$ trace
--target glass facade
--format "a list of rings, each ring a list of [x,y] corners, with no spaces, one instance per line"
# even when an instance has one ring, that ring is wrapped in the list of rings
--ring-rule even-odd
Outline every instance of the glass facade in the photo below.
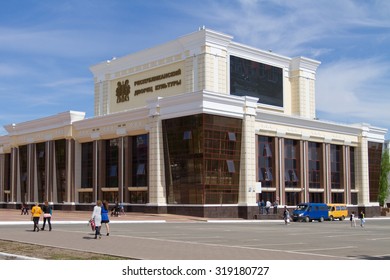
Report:
[[[312,192],[310,193],[309,194],[309,202],[316,203],[324,203],[324,193],[322,192]]]
[[[109,188],[114,187],[118,187],[118,173],[119,155],[118,151],[119,151],[118,145],[119,143],[119,139],[115,139],[105,140],[105,185],[101,187],[105,187]],[[108,201],[112,201],[111,199]]]
[[[301,168],[300,165],[300,141],[296,140],[289,139],[285,139],[284,142],[284,184],[285,188],[289,189],[296,188],[301,188],[300,173]],[[285,194],[285,204],[291,206],[299,204],[301,201],[301,191],[294,191],[288,190]]]
[[[350,187],[351,189],[355,189],[356,187],[355,168],[355,148],[353,147],[349,147],[350,155],[350,165],[349,169],[350,173]]]
[[[166,174],[167,196],[168,203],[189,204],[228,204],[237,203],[238,199],[241,141],[242,120],[205,114],[200,114],[191,116],[172,119],[167,120],[163,120],[165,170]]]
[[[118,201],[118,183],[119,161],[119,138],[103,140],[102,146],[103,146],[102,152],[103,152],[102,158],[104,158],[103,162],[102,171],[103,178],[100,180],[98,180],[98,197],[103,200],[113,203],[112,202]]]
[[[336,145],[330,145],[330,154],[331,180],[331,188],[334,189],[343,189],[344,187],[342,184],[342,180],[341,180],[343,176],[342,171],[342,146]],[[336,203],[336,201],[333,201],[333,198],[332,200],[333,203]]]
[[[4,187],[4,192],[3,201],[5,202],[9,202],[11,197],[11,154],[7,153],[3,155],[2,155],[4,159],[4,177],[2,178]],[[0,158],[1,160],[1,155]]]
[[[308,142],[308,156],[309,178],[309,188],[322,188],[321,183],[321,179],[322,179],[321,175],[322,163],[321,144],[319,143],[312,142]],[[312,200],[309,202],[318,202],[316,201],[312,201]]]
[[[24,145],[19,147],[19,159],[20,177],[21,197],[22,202],[28,202],[29,198],[27,185],[28,179],[28,166],[27,145]]]
[[[55,201],[62,202],[66,201],[66,184],[67,180],[66,171],[66,141],[67,140],[63,139],[61,140],[57,140],[53,143],[55,143],[55,155],[56,169],[57,189],[56,191],[57,195],[56,199],[53,200]]]
[[[82,143],[81,150],[82,148],[81,155],[81,188],[93,188],[93,142],[88,142],[86,143]]]
[[[300,192],[294,192],[286,191],[285,196],[285,204],[289,206],[294,206],[300,203],[301,203],[301,196]]]
[[[127,137],[125,147],[126,154],[125,173],[125,184],[128,193],[125,197],[125,202],[133,203],[142,204],[148,203],[148,174],[149,176],[148,165],[149,134],[142,134],[144,135],[131,136]]]
[[[370,201],[378,201],[379,187],[379,181],[381,169],[381,164],[383,144],[382,143],[368,142],[368,149],[369,171],[369,191]]]
[[[274,166],[274,162],[273,151],[274,147],[273,140],[274,138],[270,137],[260,136],[258,138],[258,181],[262,183],[262,187],[265,188],[269,187],[273,187],[274,177],[274,172],[273,174]]]
[[[285,139],[284,144],[284,152],[285,156],[284,160],[284,164],[285,172],[284,170],[285,188],[295,188],[300,186],[299,173],[300,175],[300,162],[299,141],[289,139]]]
[[[79,192],[79,203],[93,203],[93,169],[94,167],[93,162],[93,142],[87,142],[81,144],[81,189],[89,189]]]
[[[37,173],[37,175],[38,197],[34,197],[35,202],[40,202],[45,201],[47,197],[46,188],[46,155],[45,157],[46,151],[46,143],[37,143],[35,146],[36,151]]]

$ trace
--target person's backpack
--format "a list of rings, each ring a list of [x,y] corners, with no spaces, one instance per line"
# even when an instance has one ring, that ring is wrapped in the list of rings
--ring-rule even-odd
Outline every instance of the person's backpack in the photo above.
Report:
[[[350,220],[351,222],[353,218],[351,217],[353,217],[351,213],[350,218]]]

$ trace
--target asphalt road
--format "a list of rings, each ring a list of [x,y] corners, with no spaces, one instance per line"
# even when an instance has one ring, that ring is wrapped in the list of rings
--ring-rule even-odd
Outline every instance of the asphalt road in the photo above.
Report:
[[[316,222],[308,223],[296,223],[286,226],[281,221],[261,222],[249,222],[245,221],[235,222],[163,222],[159,221],[143,223],[111,223],[111,233],[109,237],[105,236],[100,240],[95,240],[90,228],[85,223],[79,224],[53,224],[53,231],[32,232],[31,225],[0,225],[0,239],[18,241],[50,246],[128,257],[143,260],[249,260],[345,260],[349,259],[372,260],[390,260],[390,219],[367,219],[365,227],[361,228],[358,222],[356,228],[351,227],[349,221],[337,221],[320,223]]]

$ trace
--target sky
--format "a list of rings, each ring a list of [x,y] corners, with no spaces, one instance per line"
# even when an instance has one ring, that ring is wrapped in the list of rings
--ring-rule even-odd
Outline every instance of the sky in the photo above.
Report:
[[[319,119],[343,124],[364,123],[390,130],[390,0],[296,0],[292,1],[276,0],[198,0],[194,1],[176,0],[39,0],[2,1],[0,12],[0,135],[6,135],[4,125],[23,122],[72,110],[86,112],[87,119],[93,117],[93,77],[89,67],[115,57],[120,57],[165,43],[198,30],[201,26],[233,36],[233,41],[289,57],[304,56],[321,62],[316,75],[316,114]],[[390,140],[390,132],[385,137]]]

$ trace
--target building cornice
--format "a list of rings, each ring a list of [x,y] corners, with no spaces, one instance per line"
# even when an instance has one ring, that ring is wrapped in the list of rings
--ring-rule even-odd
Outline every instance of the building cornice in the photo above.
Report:
[[[76,131],[91,129],[96,129],[101,127],[121,124],[125,124],[128,120],[135,121],[147,118],[148,116],[148,109],[145,107],[139,108],[110,114],[106,115],[98,116],[88,119],[81,120],[73,123],[73,126]]]
[[[291,58],[274,53],[270,51],[261,50],[250,46],[234,42],[229,45],[228,51],[230,55],[238,56],[246,59],[256,61],[278,67],[283,68],[290,68]]]
[[[320,61],[315,60],[304,57],[296,57],[292,59],[290,66],[290,70],[292,71],[301,70],[312,73],[316,73],[317,68],[318,68],[321,63]]]
[[[201,91],[179,95],[172,97],[160,98],[157,100],[150,100],[149,104],[150,112],[157,112],[161,119],[167,119],[191,115],[204,113],[224,116],[228,117],[241,118],[246,114],[255,114],[254,108],[256,108],[258,98],[255,98],[247,96],[230,96],[203,90]],[[152,110],[153,106],[158,107],[158,110]]]
[[[8,133],[9,136],[15,136],[22,135],[44,131],[52,129],[56,129],[61,128],[65,126],[70,126],[74,122],[84,119],[86,113],[75,111],[66,111],[68,112],[58,113],[58,114],[21,123],[5,125],[4,127]]]
[[[294,116],[289,116],[281,114],[258,110],[256,120],[263,123],[286,126],[290,128],[296,128],[302,130],[311,130],[317,134],[320,132],[339,134],[358,137],[361,136],[367,137],[369,141],[379,142],[383,142],[385,138],[385,134],[387,133],[387,129],[384,129],[371,126],[367,124],[353,124],[349,125],[314,119],[302,118]],[[314,139],[317,136],[313,135]],[[302,137],[306,137],[303,134]]]

